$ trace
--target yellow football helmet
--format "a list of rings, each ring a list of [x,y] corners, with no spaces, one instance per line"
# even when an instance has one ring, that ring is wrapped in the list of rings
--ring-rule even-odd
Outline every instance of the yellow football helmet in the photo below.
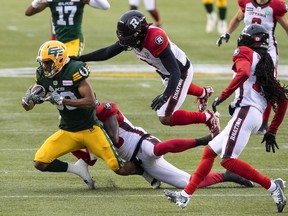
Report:
[[[70,59],[66,45],[59,41],[55,40],[51,40],[44,43],[43,43],[39,49],[37,58],[36,59],[44,69],[44,76],[48,78],[52,78],[53,77],[58,73],[60,72],[64,65],[68,63]]]

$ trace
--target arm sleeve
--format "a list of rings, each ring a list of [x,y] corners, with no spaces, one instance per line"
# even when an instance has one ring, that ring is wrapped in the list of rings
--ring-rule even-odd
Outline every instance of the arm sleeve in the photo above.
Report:
[[[234,54],[233,58],[234,62],[233,68],[236,74],[228,86],[222,92],[220,96],[221,100],[225,100],[239,87],[249,78],[251,70],[252,58],[249,54],[250,52],[249,50],[237,49]]]
[[[275,134],[277,133],[279,127],[283,121],[286,113],[288,103],[287,100],[286,101],[282,101],[282,102],[277,104],[277,106],[275,114],[271,123],[268,129],[268,131],[269,131]]]
[[[103,10],[108,10],[110,7],[110,5],[108,1],[106,0],[90,0],[89,3],[90,6],[94,8],[102,9]]]
[[[164,92],[163,94],[169,97],[175,90],[177,86],[180,79],[181,72],[174,56],[170,48],[170,46],[167,46],[159,56],[160,59],[165,68],[169,71],[170,75],[167,87]]]
[[[104,61],[113,57],[121,53],[124,49],[123,47],[119,45],[118,40],[116,43],[110,46],[100,49],[94,51],[87,54],[83,55],[79,57],[79,61],[85,61],[83,62],[92,61]]]

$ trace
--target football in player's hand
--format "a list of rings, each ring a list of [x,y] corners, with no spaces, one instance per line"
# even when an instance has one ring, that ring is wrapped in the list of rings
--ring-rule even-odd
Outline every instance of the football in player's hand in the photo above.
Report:
[[[34,85],[31,89],[31,93],[32,95],[36,95],[43,98],[46,94],[46,90],[45,89],[42,85],[34,84]]]
[[[32,101],[36,104],[39,104],[44,102],[44,98],[46,94],[46,90],[45,89],[42,85],[34,84],[34,85],[31,89],[31,97]]]

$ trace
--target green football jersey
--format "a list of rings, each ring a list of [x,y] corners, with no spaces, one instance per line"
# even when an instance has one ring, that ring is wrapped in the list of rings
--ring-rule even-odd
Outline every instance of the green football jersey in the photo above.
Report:
[[[52,78],[46,78],[43,74],[43,69],[41,66],[37,69],[36,74],[36,83],[42,85],[48,92],[51,87],[55,90],[62,96],[66,98],[73,99],[77,99],[82,97],[78,90],[79,83],[83,80],[89,77],[90,72],[87,63],[71,60],[62,68],[61,74],[62,73],[61,77],[56,79]],[[57,108],[61,117],[60,122],[59,128],[64,130],[71,131],[78,131],[91,128],[94,124],[101,126],[101,122],[96,117],[95,109],[81,109],[76,107],[65,105],[57,106]]]
[[[85,4],[80,0],[72,0],[74,1],[66,0],[48,0],[47,2],[51,11],[53,24],[54,24],[57,40],[58,40],[64,43],[74,40],[79,38],[82,43],[83,41],[82,27],[82,23],[84,8]]]

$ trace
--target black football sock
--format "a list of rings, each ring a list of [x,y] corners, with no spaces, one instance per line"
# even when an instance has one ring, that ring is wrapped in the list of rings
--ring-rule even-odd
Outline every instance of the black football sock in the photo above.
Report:
[[[200,146],[203,145],[204,146],[208,144],[208,142],[212,140],[212,138],[211,134],[209,135],[201,138],[197,138],[196,141],[196,146]]]
[[[55,160],[47,166],[45,170],[42,171],[53,172],[66,172],[68,167],[68,163],[67,162],[63,162],[57,159]]]

